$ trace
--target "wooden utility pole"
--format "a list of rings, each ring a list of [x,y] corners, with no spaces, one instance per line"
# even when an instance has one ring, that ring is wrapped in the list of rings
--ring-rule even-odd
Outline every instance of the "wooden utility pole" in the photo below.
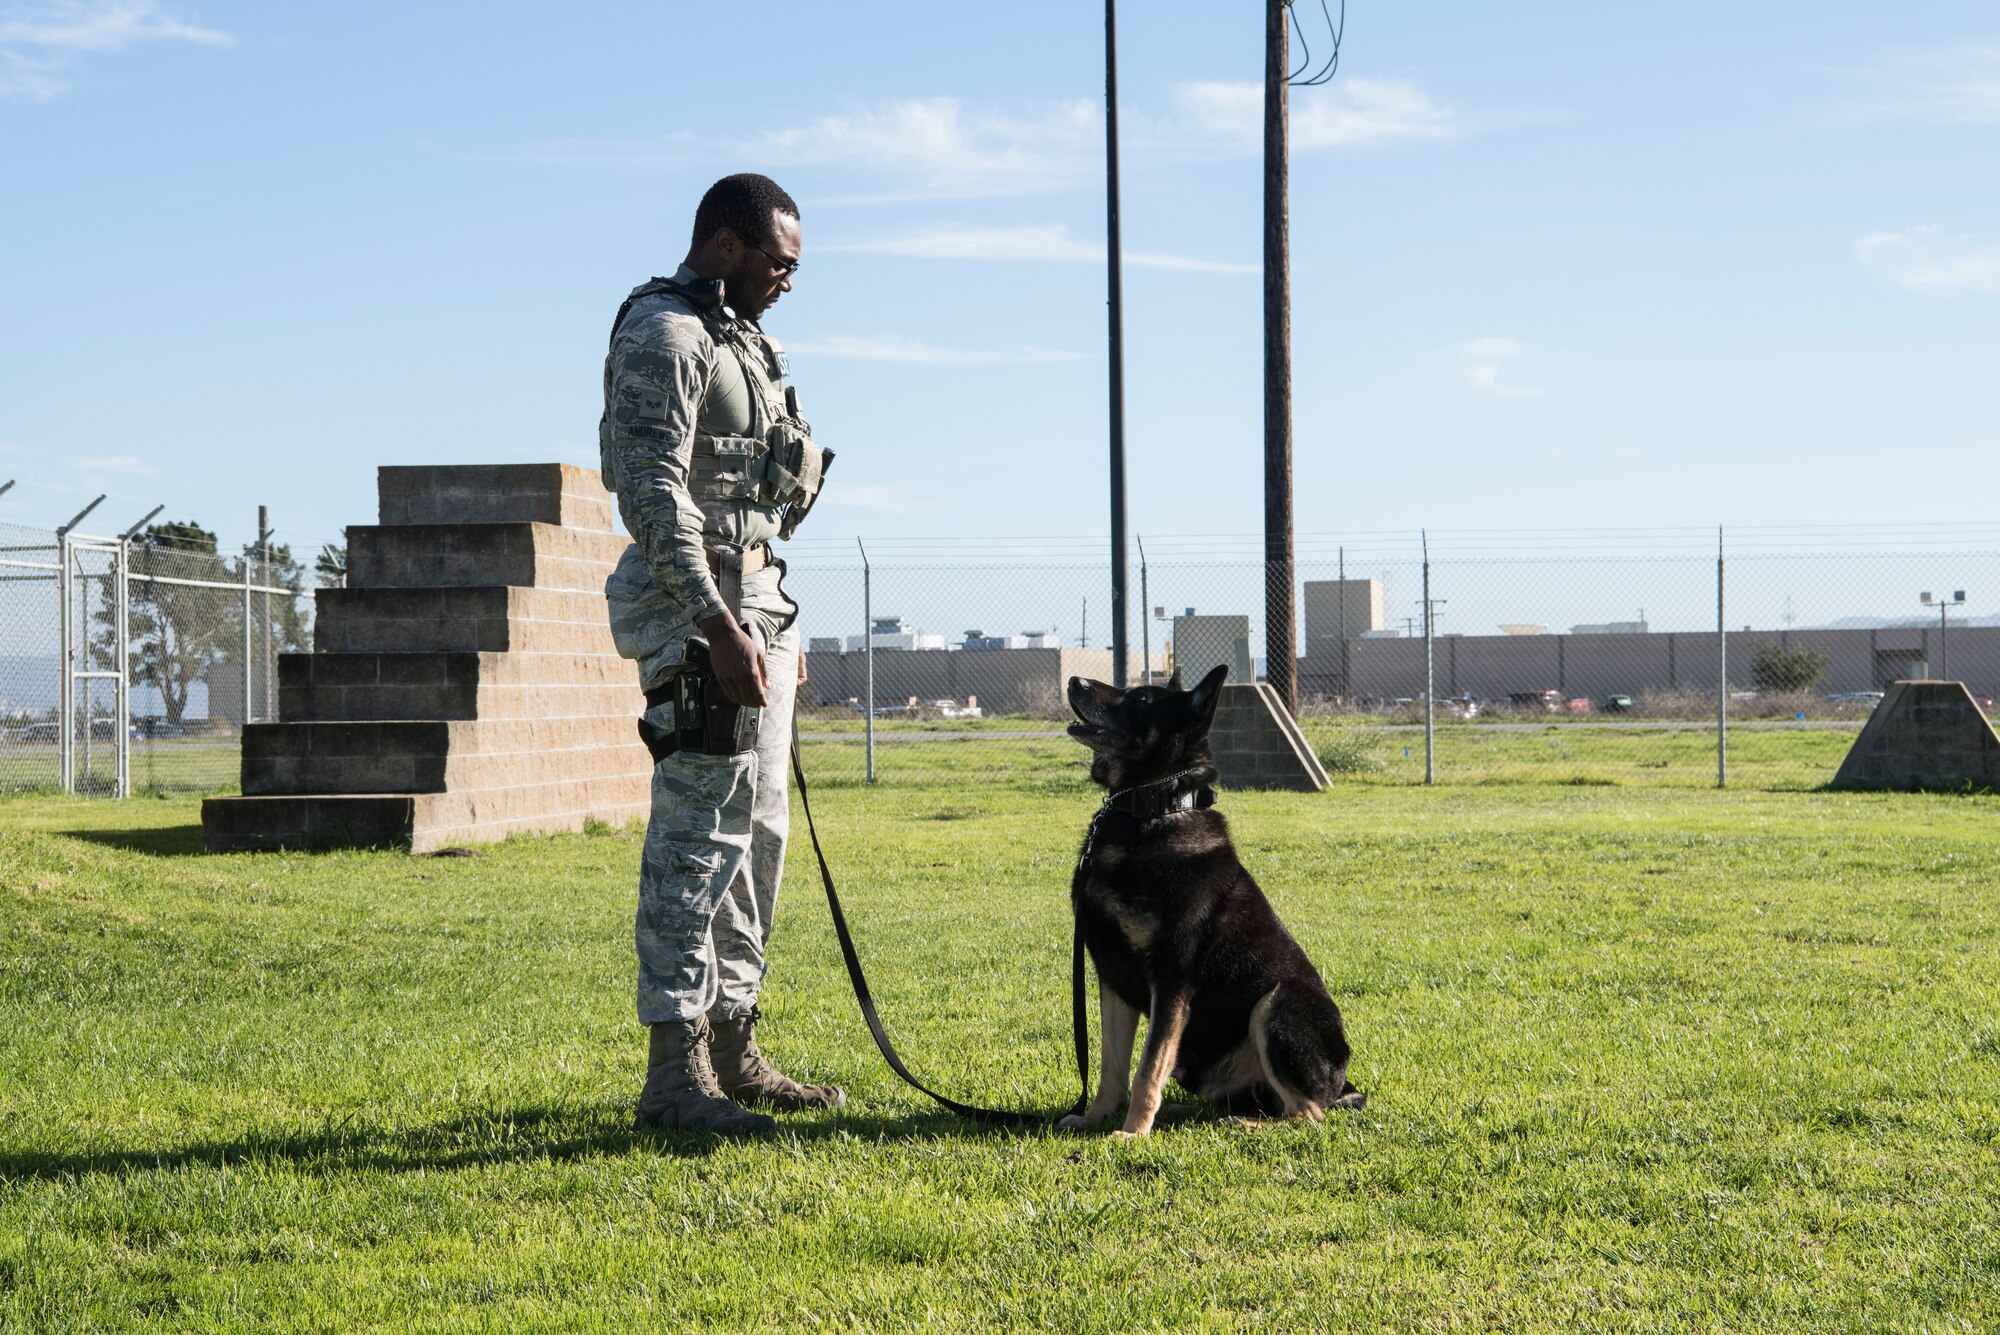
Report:
[[[1292,480],[1291,367],[1289,328],[1288,219],[1288,128],[1287,101],[1290,55],[1286,0],[1266,0],[1266,86],[1264,128],[1264,364],[1266,637],[1267,681],[1291,713],[1297,713]]]

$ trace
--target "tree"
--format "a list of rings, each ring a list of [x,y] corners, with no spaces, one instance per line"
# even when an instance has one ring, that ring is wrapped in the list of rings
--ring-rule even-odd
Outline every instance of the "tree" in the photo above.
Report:
[[[232,573],[217,552],[217,536],[192,521],[154,524],[133,540],[130,550],[130,654],[127,670],[133,683],[158,689],[168,725],[181,724],[193,683],[206,680],[211,669],[224,658],[241,615],[231,616],[232,597],[227,590],[161,582],[165,578],[227,584]],[[94,618],[100,625],[94,648],[107,667],[114,656],[116,610],[106,605]]]
[[[253,564],[252,583],[260,586],[285,588],[290,596],[254,594],[253,615],[261,635],[264,602],[268,597],[275,647],[280,651],[310,651],[310,626],[304,609],[305,569],[293,556],[288,544],[271,544],[268,568],[257,569]],[[256,543],[244,547],[245,559],[256,564],[260,558]],[[324,561],[324,548],[320,560]]]
[[[345,588],[347,576],[347,559],[345,547],[330,543],[322,545],[314,567],[319,588]]]
[[[134,540],[130,550],[130,652],[126,669],[133,684],[157,688],[166,723],[178,727],[184,720],[193,684],[212,681],[215,667],[235,663],[240,684],[244,637],[244,581],[247,573],[253,586],[282,588],[279,594],[250,593],[252,681],[268,697],[272,688],[264,656],[266,643],[276,652],[310,649],[310,628],[303,604],[305,570],[283,543],[272,545],[268,567],[261,562],[256,544],[247,545],[240,560],[221,557],[216,535],[190,521],[152,525]],[[92,666],[106,671],[115,668],[116,611],[108,599],[93,611]],[[267,606],[270,623],[268,642],[264,633]]]
[[[1823,678],[1831,661],[1828,652],[1808,648],[1788,649],[1781,644],[1766,642],[1755,651],[1750,668],[1750,680],[1753,687],[1760,692],[1779,693],[1794,693],[1808,691]]]

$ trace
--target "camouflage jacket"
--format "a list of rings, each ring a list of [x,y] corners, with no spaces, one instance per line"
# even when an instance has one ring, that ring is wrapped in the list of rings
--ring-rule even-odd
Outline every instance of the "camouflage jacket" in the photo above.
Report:
[[[750,547],[780,534],[784,508],[765,479],[746,475],[753,451],[761,458],[774,427],[793,419],[785,400],[783,352],[751,321],[736,318],[714,293],[713,305],[700,300],[703,281],[683,264],[673,278],[694,293],[636,290],[612,337],[604,368],[604,411],[598,432],[604,484],[616,495],[625,525],[635,540],[656,596],[692,623],[727,611],[705,559],[705,547]]]

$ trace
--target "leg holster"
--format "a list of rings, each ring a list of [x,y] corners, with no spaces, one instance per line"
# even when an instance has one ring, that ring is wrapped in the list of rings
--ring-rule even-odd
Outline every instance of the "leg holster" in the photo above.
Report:
[[[696,635],[687,639],[683,667],[673,678],[645,694],[649,711],[671,700],[675,722],[671,729],[660,727],[642,716],[638,721],[639,734],[656,764],[680,750],[711,756],[740,754],[756,749],[760,709],[739,705],[727,699],[713,670],[708,642]]]

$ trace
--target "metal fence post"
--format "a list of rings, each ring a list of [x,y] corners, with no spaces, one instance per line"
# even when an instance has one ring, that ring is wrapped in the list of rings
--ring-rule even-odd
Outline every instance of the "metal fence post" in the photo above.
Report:
[[[131,797],[130,693],[131,685],[130,640],[131,605],[130,598],[131,583],[129,570],[131,543],[143,528],[164,509],[164,505],[157,505],[121,535],[117,546],[116,621],[114,636],[115,669],[119,674],[116,683],[117,717],[117,797]]]
[[[1423,558],[1422,575],[1425,682],[1425,784],[1435,783],[1435,682],[1434,661],[1433,602],[1431,592],[1431,568],[1428,555],[1427,532],[1423,536]]]
[[[253,643],[251,559],[246,553],[242,563],[243,581],[242,608],[243,624],[242,647],[242,724],[246,727],[252,721],[254,701],[252,664]]]
[[[872,569],[861,539],[857,535],[857,545],[863,562],[864,584],[864,691],[866,782],[876,783],[874,722],[875,718],[875,698],[872,608]]]
[[[1716,576],[1717,654],[1718,703],[1717,722],[1717,780],[1719,789],[1727,785],[1727,723],[1729,691],[1727,672],[1723,529],[1718,525]]]
[[[74,683],[72,672],[70,550],[67,527],[57,533],[58,581],[57,595],[58,619],[58,784],[63,792],[74,794],[73,770],[74,750],[72,735]]]
[[[1152,671],[1150,649],[1150,631],[1151,609],[1149,590],[1147,561],[1141,537],[1135,537],[1140,557],[1142,598],[1141,619],[1142,657],[1142,684],[1151,685]]]
[[[1344,709],[1352,705],[1348,679],[1349,674],[1348,623],[1345,610],[1346,584],[1344,561],[1344,545],[1338,547],[1337,586],[1339,651],[1339,684],[1338,695],[1340,707]],[[1313,648],[1309,642],[1308,654]]]
[[[114,684],[116,722],[114,795],[121,799],[131,796],[130,761],[130,732],[131,728],[129,650],[130,609],[129,598],[129,559],[130,539],[128,535],[120,539],[115,557],[117,563],[114,596],[113,668],[118,674]]]
[[[60,716],[58,753],[59,785],[65,793],[75,793],[75,750],[74,725],[75,691],[72,607],[74,593],[71,565],[71,533],[106,497],[101,494],[57,531],[58,569],[59,660],[58,711]]]

